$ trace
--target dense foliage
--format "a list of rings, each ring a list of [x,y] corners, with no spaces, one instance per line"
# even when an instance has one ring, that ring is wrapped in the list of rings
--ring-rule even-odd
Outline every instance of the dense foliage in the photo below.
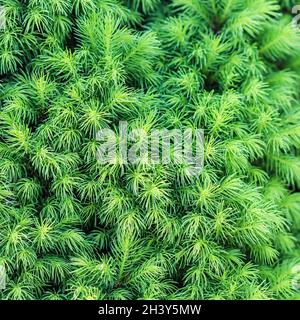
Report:
[[[291,22],[291,11],[294,1],[252,0],[130,0],[122,2],[114,0],[0,0],[6,11],[6,27],[0,31],[0,261],[7,269],[7,288],[0,291],[1,299],[300,299],[294,283],[295,266],[299,265],[300,195],[297,191],[300,184],[300,103],[300,31]],[[205,133],[205,169],[198,177],[191,177],[186,166],[138,164],[128,166],[120,162],[104,165],[96,161],[95,154],[98,147],[96,132],[104,127],[117,128],[120,120],[127,120],[132,128],[143,128],[148,132],[154,128],[203,128]]]

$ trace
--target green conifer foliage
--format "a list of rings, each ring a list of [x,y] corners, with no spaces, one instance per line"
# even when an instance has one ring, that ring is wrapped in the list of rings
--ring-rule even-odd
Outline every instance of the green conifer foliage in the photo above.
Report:
[[[255,0],[125,0],[0,0],[0,5],[6,9],[6,26],[0,33],[0,263],[7,267],[7,288],[0,291],[1,299],[225,299],[300,299],[299,291],[293,283],[295,266],[300,265],[300,194],[300,126],[300,34],[289,13],[295,1]],[[101,164],[95,156],[99,144],[95,133],[106,127],[118,130],[119,121],[128,121],[130,129],[143,128],[148,132],[154,129],[205,129],[205,168],[197,177],[191,177],[186,166],[133,164]]]

